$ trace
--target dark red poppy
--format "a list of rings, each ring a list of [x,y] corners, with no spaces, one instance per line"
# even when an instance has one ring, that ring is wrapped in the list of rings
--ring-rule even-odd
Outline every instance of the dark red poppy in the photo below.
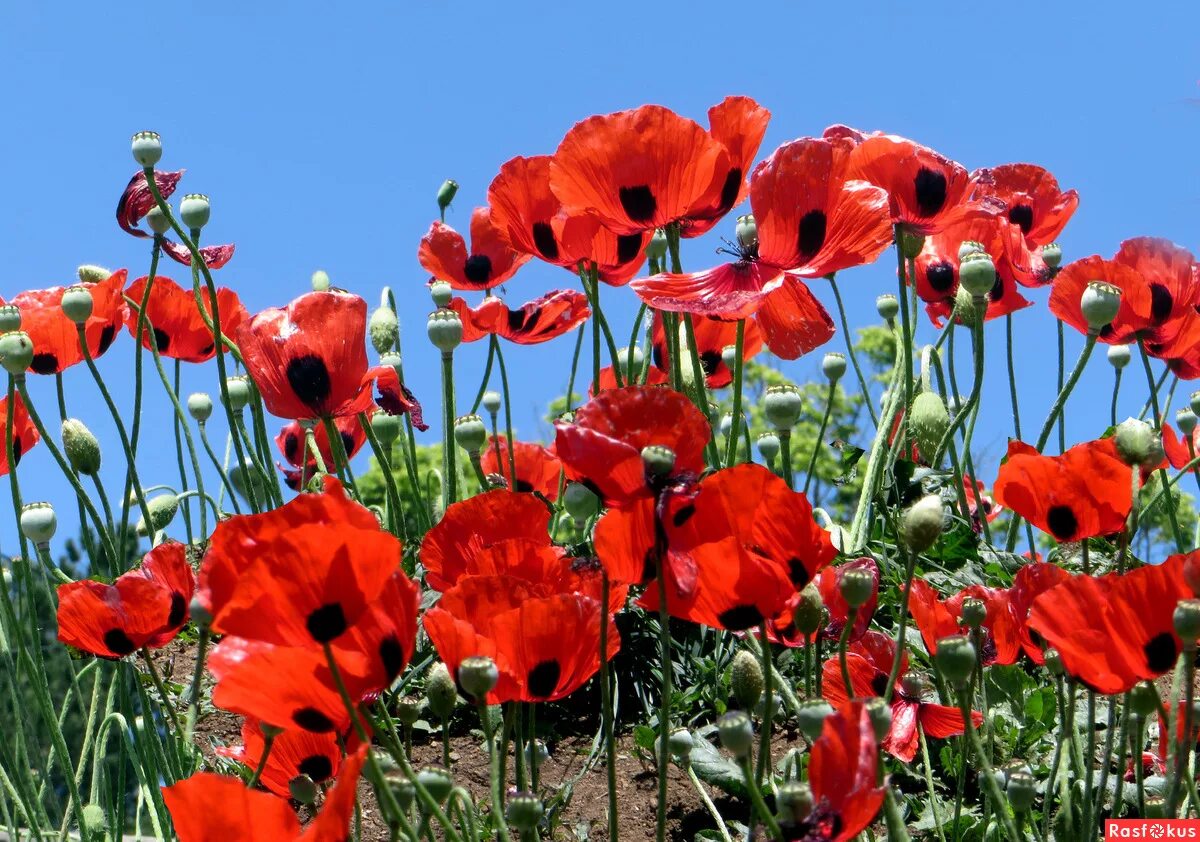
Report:
[[[220,269],[229,262],[235,251],[235,244],[202,246],[198,250],[204,266],[211,270]],[[184,246],[169,240],[163,240],[162,245],[163,250],[176,262],[188,267],[192,266],[192,256],[190,250]]]
[[[240,778],[200,772],[161,791],[180,842],[255,842],[260,839],[281,842],[343,842],[348,838],[350,820],[354,813],[358,781],[369,747],[364,745],[345,759],[336,783],[327,794],[320,812],[303,830],[295,813],[287,801],[265,792],[248,789]]]
[[[1195,428],[1190,437],[1180,438],[1169,424],[1164,424],[1162,430],[1162,441],[1167,461],[1172,468],[1180,470],[1190,463],[1200,452],[1200,424]]]
[[[156,347],[162,356],[187,362],[200,363],[211,359],[216,355],[212,332],[201,315],[192,291],[184,289],[167,276],[156,276],[151,287],[150,299],[147,304],[143,341],[144,348]],[[232,337],[249,316],[235,292],[226,288],[219,288],[216,294],[222,334]],[[131,336],[137,336],[140,306],[144,296],[147,277],[142,277],[133,282],[124,293],[134,303],[127,307],[126,325]],[[211,320],[208,292],[202,292],[207,317]]]
[[[996,500],[1060,542],[1075,541],[1112,534],[1122,530],[1132,505],[1130,469],[1117,455],[1114,441],[1109,439],[1083,443],[1071,448],[1059,456],[1043,456],[1031,446],[1018,441],[1010,441],[1006,459],[1000,468],[993,490]]]
[[[737,322],[726,321],[711,317],[694,318],[693,326],[696,348],[705,376],[706,385],[711,389],[723,388],[732,382],[732,370],[723,362],[722,353],[726,346],[736,346]],[[652,323],[651,337],[654,367],[664,373],[671,369],[668,344],[661,314],[656,311]],[[743,344],[743,362],[752,358],[763,348],[762,336],[755,321],[748,321],[745,326]],[[690,365],[690,353],[684,355],[685,359]],[[688,346],[681,344],[681,349]]]
[[[557,500],[562,464],[551,450],[537,443],[516,442],[512,449],[516,472],[516,481],[511,477],[509,447],[504,436],[490,437],[487,445],[481,454],[481,468],[485,474],[499,474],[504,477],[510,489],[520,492],[537,492],[551,501]]]
[[[120,227],[129,234],[142,238],[148,238],[153,235],[137,227],[140,221],[155,206],[156,202],[150,190],[144,171],[139,171],[130,180],[119,201],[116,212],[116,218]],[[185,171],[155,171],[155,184],[164,200],[172,195]]]
[[[14,393],[12,442],[14,467],[20,464],[22,456],[34,447],[41,438],[20,395]],[[0,476],[7,474],[10,468],[7,456],[7,420],[8,398],[3,396],[0,400]]]
[[[299,422],[294,421],[281,429],[275,440],[278,449],[291,467],[281,467],[287,486],[294,491],[300,491],[302,477],[309,478],[316,476],[318,469],[317,461],[305,446],[305,431]],[[333,421],[347,459],[353,459],[366,441],[366,434],[357,416],[336,417]],[[336,462],[326,426],[320,423],[313,429],[317,445],[327,468],[331,468]]]
[[[266,763],[259,778],[259,783],[271,792],[283,798],[291,798],[289,782],[305,774],[313,783],[322,784],[336,776],[342,761],[338,737],[334,734],[315,734],[300,730],[286,729],[274,738]],[[236,761],[254,771],[264,756],[265,739],[261,726],[254,720],[246,719],[241,728],[242,744],[234,747],[219,747],[215,753]]]
[[[963,480],[963,487],[970,515],[974,523],[978,525],[985,519],[989,524],[998,518],[1002,509],[988,493],[983,483],[977,480],[973,481],[970,476],[964,475]]]
[[[171,641],[188,620],[188,609],[195,587],[195,578],[182,544],[170,542],[159,545],[146,554],[140,567],[119,576],[112,586],[88,579],[58,586],[58,639],[65,644],[103,658],[118,659],[144,648],[160,648]]]
[[[518,344],[531,345],[548,341],[572,330],[587,320],[591,314],[585,293],[569,290],[556,290],[523,305],[518,309],[510,309],[501,298],[489,296],[473,309],[461,298],[452,298],[448,306],[459,314],[463,327],[463,342],[472,342],[493,334]]]
[[[1194,596],[1183,575],[1185,555],[1174,555],[1160,565],[1143,567],[1123,574],[1109,574],[1101,577],[1073,576],[1035,598],[1027,625],[1060,653],[1066,671],[1093,690],[1107,695],[1128,692],[1139,680],[1153,680],[1173,669],[1182,647],[1172,622],[1177,602]]]
[[[836,566],[824,567],[813,579],[828,614],[828,623],[816,632],[815,637],[820,640],[838,641],[849,619],[849,606],[841,592],[840,582],[848,570],[864,570],[872,576],[873,586],[869,598],[859,608],[849,639],[856,642],[866,634],[878,604],[879,569],[873,558],[861,557]],[[795,629],[793,615],[802,593],[798,591],[789,598],[783,610],[767,628],[771,641],[791,647],[806,646],[806,638]]]
[[[1035,635],[1028,626],[1029,614],[1034,602],[1039,595],[1070,578],[1070,574],[1056,565],[1039,561],[1034,561],[1021,567],[1014,578],[1012,586],[1009,590],[1009,605],[1016,625],[1016,629],[1022,650],[1035,663],[1039,665],[1044,664],[1044,656],[1040,638],[1035,639]]]
[[[971,633],[962,625],[962,603],[966,598],[981,600],[986,608],[986,617],[982,625],[983,641],[979,654],[984,666],[995,664],[1008,665],[1015,663],[1021,648],[1017,624],[1009,602],[1009,594],[1005,591],[974,584],[945,599],[941,598],[937,591],[922,579],[913,580],[908,606],[928,651],[932,655],[936,653],[939,640],[950,636]]]
[[[29,370],[38,374],[57,374],[84,360],[77,327],[62,311],[61,304],[66,287],[58,287],[21,292],[8,302],[21,310],[21,329],[27,333],[33,345],[34,353]],[[115,271],[105,281],[86,285],[93,296],[93,312],[83,326],[89,353],[94,358],[99,357],[109,348],[125,320],[128,310],[123,295],[127,271],[123,269]]]
[[[441,222],[434,222],[421,240],[417,257],[421,265],[436,280],[447,281],[454,289],[471,290],[484,290],[500,285],[513,276],[520,267],[530,259],[530,255],[517,253],[510,246],[505,236],[492,221],[490,208],[483,207],[474,209],[470,224],[471,246],[469,251],[465,240],[457,231]]]
[[[1025,163],[1014,163],[997,166],[989,170],[990,178],[980,184],[981,192],[995,197],[1004,203],[1007,220],[1019,227],[1030,249],[1050,244],[1058,238],[1078,206],[1079,196],[1075,190],[1062,191],[1055,177],[1041,166]]]
[[[420,406],[399,379],[395,369],[389,365],[369,367],[365,350],[366,302],[358,296],[333,290],[304,294],[283,308],[270,308],[253,316],[239,327],[236,337],[248,369],[270,413],[279,417],[300,420],[357,415],[369,411],[375,402],[394,416],[408,412],[417,429],[425,430]],[[372,402],[372,383],[380,395]]]

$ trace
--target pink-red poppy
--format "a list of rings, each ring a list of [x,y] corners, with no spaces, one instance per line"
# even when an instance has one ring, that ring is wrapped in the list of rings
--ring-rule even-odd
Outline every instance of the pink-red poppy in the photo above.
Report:
[[[493,222],[490,208],[482,207],[473,211],[470,226],[470,248],[461,234],[442,222],[434,222],[421,240],[418,252],[418,259],[421,265],[434,279],[448,282],[453,288],[463,290],[485,290],[500,285],[512,277],[531,257],[527,254],[518,254],[509,244],[506,238]]]
[[[572,330],[587,320],[591,314],[585,293],[569,290],[556,290],[524,304],[519,309],[510,309],[502,299],[494,296],[486,297],[477,307],[471,307],[461,298],[452,298],[448,306],[459,314],[463,327],[463,342],[473,342],[493,334],[518,344],[531,345],[548,341]]]

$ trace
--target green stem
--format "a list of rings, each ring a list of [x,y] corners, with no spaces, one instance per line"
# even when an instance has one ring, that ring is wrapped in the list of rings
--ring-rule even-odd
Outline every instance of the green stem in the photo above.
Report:
[[[485,697],[480,699],[477,705],[488,751],[491,789],[492,811],[497,823],[496,837],[499,842],[510,839],[510,834],[505,818],[503,804],[503,782],[500,776],[500,769],[498,752],[495,744],[494,733],[491,723],[491,717]]]
[[[1013,351],[1013,345],[1012,314],[1005,316],[1006,338],[1006,357],[1014,431],[1014,435],[1017,440],[1022,440],[1021,432],[1018,396],[1016,381]]]
[[[745,332],[745,319],[737,320],[735,346],[735,355],[733,371],[733,389],[731,427],[725,454],[725,463],[727,467],[733,465],[736,455],[742,412],[743,371],[744,367],[743,359]]]
[[[609,578],[606,570],[602,566],[601,573],[601,589],[600,633],[599,642],[601,706],[601,724],[605,749],[607,781],[608,814],[607,818],[608,838],[612,842],[619,842],[619,819],[617,788],[616,765],[617,756],[616,752],[613,716],[613,709],[608,646],[608,629],[611,595]]]
[[[765,774],[770,781],[771,759],[771,739],[774,715],[773,692],[774,664],[765,620],[760,626],[762,668],[763,672],[763,713],[761,720],[760,743],[756,771],[756,783],[761,785]]]
[[[1014,842],[1022,839],[1013,823],[1007,798],[1000,789],[986,752],[975,729],[968,690],[965,686],[959,689],[959,704],[964,720],[964,732],[977,759],[989,794],[995,806],[996,812],[1006,836]]]
[[[656,842],[664,842],[666,833],[667,803],[667,776],[670,752],[669,745],[673,663],[671,658],[669,620],[667,605],[667,588],[665,576],[665,554],[661,549],[655,553],[656,578],[659,602],[659,628],[661,684],[661,695],[659,713],[658,783],[656,822]],[[753,788],[753,777],[747,765],[747,783]]]
[[[752,803],[761,820],[768,829],[770,839],[783,840],[782,831],[774,815],[767,806],[764,800],[760,786],[755,778],[754,771],[751,765],[750,755],[748,751],[742,759],[743,772]]]
[[[257,784],[268,763],[271,752],[276,735],[275,730],[269,730],[264,733],[264,742],[262,754],[251,778],[247,781],[246,788],[253,789]]]
[[[831,416],[837,385],[836,381],[830,381],[825,408],[814,443],[807,469],[803,489],[803,493],[807,496],[814,475],[819,453],[821,449],[826,429]]]
[[[827,278],[833,292],[843,335],[847,350],[847,355],[855,372],[861,391],[863,404],[867,410],[873,425],[878,428],[879,421],[874,409],[872,397],[865,377],[858,361],[856,352],[843,301],[834,277],[831,273]]]
[[[453,351],[443,351],[442,357],[443,415],[443,487],[442,507],[444,512],[457,498],[456,446],[454,438],[455,399],[453,381]]]
[[[945,837],[942,827],[942,821],[938,813],[937,800],[932,774],[932,768],[924,729],[918,721],[917,726],[922,763],[922,770],[928,793],[930,809],[933,817],[936,834],[941,842],[945,842]]]

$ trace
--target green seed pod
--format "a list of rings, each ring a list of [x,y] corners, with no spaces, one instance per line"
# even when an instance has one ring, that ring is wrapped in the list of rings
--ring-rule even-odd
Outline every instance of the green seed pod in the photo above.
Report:
[[[668,253],[668,244],[665,232],[661,229],[656,229],[645,249],[645,253],[648,259],[662,261]]]
[[[493,390],[489,390],[484,393],[481,403],[481,405],[490,416],[496,416],[500,409],[502,404],[502,399],[501,394]]]
[[[760,454],[768,465],[772,467],[781,449],[781,443],[778,435],[772,432],[767,432],[759,435],[756,441],[757,448]]]
[[[508,822],[522,833],[522,838],[536,828],[544,813],[544,806],[541,800],[536,794],[529,792],[518,792],[510,796],[505,809],[505,815]]]
[[[56,531],[57,523],[56,515],[51,504],[47,502],[35,502],[23,505],[20,514],[19,523],[21,531],[25,537],[36,544],[46,544],[52,539]]]
[[[453,435],[456,443],[472,456],[478,455],[487,442],[487,430],[482,419],[479,415],[470,414],[458,417],[453,423]]]
[[[1191,436],[1197,425],[1197,416],[1189,407],[1176,411],[1176,422],[1183,436]]]
[[[404,726],[411,726],[416,723],[419,718],[420,712],[420,700],[415,697],[410,696],[406,696],[396,700],[396,717]]]
[[[791,430],[797,422],[803,410],[803,401],[799,391],[792,385],[776,385],[768,387],[763,399],[763,410],[767,419],[777,431]]]
[[[674,452],[669,448],[658,445],[649,445],[642,449],[641,454],[646,473],[651,476],[658,477],[664,477],[670,474],[674,467],[676,457]]]
[[[1042,259],[1046,266],[1053,270],[1058,268],[1061,264],[1063,256],[1061,246],[1057,243],[1051,243],[1042,247]]]
[[[310,805],[316,802],[320,790],[307,774],[301,774],[291,779],[288,784],[289,792],[292,798],[301,804]]]
[[[750,249],[758,243],[758,236],[756,220],[753,214],[745,214],[737,218],[735,230],[735,235],[740,245],[746,249]]]
[[[91,834],[101,834],[107,829],[106,813],[104,808],[97,804],[88,804],[83,807],[82,814],[83,824]]]
[[[985,622],[987,617],[987,607],[983,600],[975,598],[969,597],[963,600],[961,607],[961,617],[963,624],[971,628],[977,628]]]
[[[443,308],[437,310],[429,316],[427,324],[427,333],[432,344],[445,354],[450,353],[461,344],[463,333],[463,326],[459,315],[453,310]]]
[[[205,423],[211,416],[213,409],[213,403],[211,398],[207,393],[198,392],[190,394],[187,400],[187,409],[192,418],[200,424]]]
[[[142,131],[133,135],[131,141],[131,152],[136,162],[144,168],[152,168],[160,161],[162,154],[162,145],[160,135],[152,131]]]
[[[924,497],[904,512],[901,524],[901,538],[912,552],[920,553],[932,546],[939,538],[943,530],[944,518],[943,504],[939,496],[930,494]]]
[[[81,284],[85,284],[89,285],[99,283],[108,279],[112,274],[111,270],[101,266],[85,264],[81,265],[77,268],[77,276]]]
[[[444,721],[450,717],[458,700],[457,689],[454,681],[446,665],[441,662],[437,662],[430,667],[426,675],[425,687],[428,706],[433,713],[440,719]]]
[[[1114,369],[1121,370],[1131,361],[1131,351],[1129,345],[1110,345],[1106,353],[1107,359]]]
[[[19,308],[14,305],[9,304],[0,306],[0,335],[12,332],[19,331],[21,326],[21,314]]]
[[[396,441],[400,434],[402,422],[400,416],[395,416],[383,411],[378,411],[371,416],[370,422],[373,431],[383,447],[388,448]]]
[[[443,212],[449,207],[457,193],[459,186],[457,182],[451,179],[446,179],[438,189],[436,200],[440,211]]]
[[[440,765],[430,764],[421,768],[417,774],[417,783],[421,785],[439,805],[444,804],[453,788],[453,778],[449,770]]]
[[[188,615],[198,628],[204,629],[208,628],[212,620],[212,615],[208,609],[199,597],[194,597],[191,601],[188,608]]]
[[[841,594],[849,606],[854,607],[861,606],[869,600],[875,588],[875,578],[869,571],[859,568],[844,569],[839,579],[838,583]]]
[[[101,454],[98,440],[82,422],[76,419],[67,419],[62,422],[62,436],[63,448],[69,462],[74,470],[86,476],[94,476],[101,468]]]
[[[1154,468],[1165,458],[1160,435],[1147,423],[1137,419],[1129,418],[1117,425],[1114,440],[1119,457],[1128,465],[1133,467]]]
[[[945,403],[937,391],[921,391],[914,399],[911,407],[912,431],[919,451],[924,459],[928,460],[933,458],[940,442],[951,424],[951,419]]]
[[[91,290],[87,286],[76,285],[67,288],[64,292],[61,302],[62,311],[67,318],[77,325],[85,323],[92,314],[94,302]]]
[[[959,273],[960,286],[975,298],[982,298],[992,291],[995,285],[996,277],[996,271],[994,263],[990,255],[985,252],[976,251],[968,254],[960,260]]]
[[[477,701],[483,699],[496,686],[499,676],[499,671],[492,658],[484,656],[473,656],[463,659],[459,667],[459,680],[465,692]]]
[[[965,240],[960,245],[957,254],[960,262],[970,256],[976,254],[986,254],[986,249],[981,242],[972,240]]]
[[[34,346],[28,335],[21,331],[10,331],[0,336],[0,363],[9,374],[15,376],[23,376],[31,364],[34,353]]]
[[[209,198],[206,194],[186,194],[180,203],[179,212],[179,217],[183,224],[190,230],[197,230],[202,228],[209,222],[211,210]]]
[[[1090,332],[1096,334],[1115,319],[1119,311],[1122,294],[1121,289],[1108,283],[1094,281],[1088,283],[1080,299],[1081,312],[1089,326]]]
[[[320,292],[329,290],[331,285],[331,279],[327,272],[323,270],[315,270],[311,277],[311,287],[313,291]]]
[[[749,716],[746,712],[740,710],[729,712],[721,716],[717,721],[718,733],[723,746],[736,757],[741,758],[748,754],[752,748],[754,739],[754,733],[752,723]]]
[[[453,287],[446,281],[435,280],[430,284],[429,288],[432,301],[437,308],[447,308],[453,297]]]
[[[876,308],[881,318],[889,322],[895,319],[899,312],[899,303],[895,295],[891,294],[882,294],[876,298]]]
[[[380,307],[373,310],[368,323],[368,332],[371,344],[377,353],[382,354],[387,352],[393,348],[399,339],[399,323],[396,313],[389,307]]]
[[[679,728],[672,731],[668,738],[668,748],[672,756],[682,763],[686,763],[695,745],[694,740],[690,732],[685,728]]]
[[[929,684],[924,675],[914,671],[907,671],[901,676],[900,683],[901,692],[907,699],[918,700],[922,699],[928,689]]]
[[[576,524],[583,524],[600,510],[600,501],[596,494],[579,482],[568,482],[564,489],[563,501],[565,510],[574,520]]]
[[[897,243],[904,257],[908,260],[915,260],[920,254],[923,248],[925,241],[925,235],[911,231],[906,228],[902,228],[898,235]]]
[[[145,518],[139,519],[137,526],[138,534],[151,536],[163,530],[171,523],[179,508],[179,501],[176,495],[169,493],[164,493],[147,501],[147,507],[150,517],[150,528],[147,532]]]
[[[1051,675],[1058,676],[1065,674],[1065,666],[1062,661],[1060,653],[1055,648],[1047,648],[1044,653],[1044,663],[1048,671]]]
[[[963,686],[971,677],[977,663],[977,654],[974,646],[965,635],[954,635],[939,640],[934,658],[935,665],[947,682],[956,687]]]
[[[764,674],[758,658],[748,651],[743,649],[738,651],[733,658],[730,668],[730,685],[734,696],[743,710],[752,710],[762,694],[764,687]]]
[[[1175,630],[1183,642],[1185,646],[1194,646],[1196,641],[1200,636],[1200,600],[1194,599],[1185,599],[1178,602],[1174,612],[1173,619]]]
[[[815,633],[825,623],[825,609],[821,595],[814,583],[809,582],[802,590],[793,612],[793,622],[796,629],[803,635],[807,636]]]
[[[811,740],[815,740],[819,738],[823,730],[825,721],[833,712],[833,708],[826,700],[817,698],[801,701],[796,716],[799,729]]]
[[[149,228],[156,234],[163,235],[172,230],[171,220],[167,216],[157,204],[146,213],[145,220]]]
[[[1016,771],[1008,776],[1006,792],[1010,803],[1017,812],[1026,812],[1032,807],[1036,794],[1036,782],[1032,775],[1023,771]]]
[[[226,378],[226,392],[228,404],[233,411],[239,412],[248,405],[252,397],[252,387],[248,378],[242,374]]]
[[[814,805],[814,796],[810,786],[800,781],[790,780],[780,785],[777,790],[776,797],[780,821],[791,824],[800,824],[810,814]]]
[[[837,352],[829,352],[824,355],[822,362],[822,371],[826,378],[832,383],[836,383],[845,373],[847,369],[847,363],[845,355]]]

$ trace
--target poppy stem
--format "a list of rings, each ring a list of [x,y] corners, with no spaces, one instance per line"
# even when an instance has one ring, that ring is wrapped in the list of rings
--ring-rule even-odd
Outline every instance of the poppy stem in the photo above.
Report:
[[[503,785],[500,774],[499,755],[495,742],[495,735],[487,702],[485,696],[478,700],[477,705],[488,751],[489,765],[490,788],[492,803],[492,813],[495,817],[497,822],[496,837],[498,841],[510,839],[510,833],[506,822],[503,804]]]
[[[581,283],[592,310],[591,329],[592,363],[592,389],[596,392],[600,391],[601,354],[600,321],[597,307],[598,303],[589,282],[589,272],[581,261],[579,266]],[[620,375],[616,367],[616,361],[614,355],[613,370],[614,378],[618,388],[621,384]]]
[[[847,651],[850,635],[856,621],[859,607],[855,605],[848,605],[848,611],[847,620],[843,627],[839,640],[838,655],[841,673],[848,698],[853,699],[856,694],[853,687],[848,666]],[[898,645],[897,653],[902,652]]]
[[[1164,507],[1166,511],[1177,551],[1181,553],[1185,551],[1185,543],[1178,522],[1174,495],[1169,490],[1166,467],[1158,468],[1159,479],[1164,491]],[[1158,400],[1157,388],[1155,384],[1148,354],[1142,337],[1139,335],[1137,342],[1147,379],[1153,411],[1152,425],[1161,440],[1162,416]]]
[[[264,734],[264,741],[263,750],[258,763],[251,777],[246,784],[247,789],[253,789],[258,783],[268,763],[275,739],[277,735],[274,729],[267,729]]]
[[[1012,314],[1005,316],[1006,340],[1006,358],[1015,439],[1021,440],[1021,432],[1018,397],[1016,382],[1013,348]]]
[[[205,422],[199,420],[197,424],[199,431],[202,445],[222,481],[224,490],[229,495],[234,513],[240,514],[241,510],[234,490],[227,474],[223,469],[221,463],[213,449],[207,435]]]
[[[509,467],[510,490],[515,490],[517,478],[510,392],[506,366],[498,339],[493,333],[492,340],[495,344],[497,361],[501,379],[502,394]],[[501,463],[498,457],[498,468]],[[497,456],[501,455],[498,448]]]
[[[1121,384],[1122,368],[1115,369],[1110,414],[1110,424],[1115,427],[1117,423],[1118,399]]]
[[[791,428],[778,430],[777,435],[780,441],[781,449],[781,456],[780,467],[783,479],[784,479],[789,490],[794,490],[794,469],[791,452]]]
[[[773,680],[775,671],[770,643],[768,638],[766,620],[760,624],[759,632],[761,639],[761,658],[763,670],[763,712],[761,719],[760,745],[756,769],[756,782],[761,784],[766,774],[771,781],[771,738],[775,708],[772,697],[774,693]]]
[[[486,359],[485,366],[479,389],[472,404],[471,414],[476,414],[489,384],[495,356],[495,346],[489,341],[488,348],[488,354]],[[568,410],[570,407],[570,398],[568,394]]]
[[[871,419],[872,425],[878,428],[879,420],[874,409],[873,400],[865,377],[858,361],[852,334],[846,314],[842,298],[833,273],[826,276],[834,295],[841,327],[847,350],[847,355],[850,360],[860,387],[863,404],[866,408]]]
[[[659,603],[659,624],[661,693],[659,713],[658,782],[656,821],[656,842],[664,842],[666,834],[667,788],[670,751],[669,746],[673,664],[671,658],[669,621],[664,551],[661,547],[655,554],[655,572]],[[753,792],[757,790],[746,758],[747,783]]]
[[[908,606],[910,601],[917,557],[917,553],[911,553],[899,543],[897,549],[905,561],[905,582],[903,594],[903,600],[900,606],[899,628],[896,639],[896,649],[885,690],[881,698],[891,699],[898,679],[904,654],[909,614]],[[854,695],[852,690],[850,696]]]
[[[1115,738],[1116,726],[1116,712],[1117,704],[1115,696],[1109,696],[1106,734],[1099,783],[1097,790],[1097,802],[1094,808],[1095,821],[1090,829],[1093,836],[1098,836],[1106,799],[1113,745],[1120,745],[1116,766],[1119,771],[1119,781],[1124,779],[1124,745],[1126,741],[1128,712],[1127,706],[1122,715],[1119,738]],[[1118,784],[1113,803],[1114,818],[1119,808],[1120,794]]]
[[[565,396],[566,404],[566,411],[569,412],[573,409],[574,403],[574,386],[577,374],[578,364],[582,346],[584,334],[586,330],[586,325],[581,325],[577,333],[575,346],[572,358],[572,362]]]
[[[723,818],[696,774],[689,760],[685,758],[682,762],[685,772],[696,791],[701,801],[713,819],[721,836],[722,842],[733,842]],[[615,836],[610,835],[610,839],[616,840]]]
[[[190,743],[193,735],[199,707],[201,685],[209,642],[211,637],[206,625],[200,629],[197,645],[195,660],[188,696],[188,706],[185,721],[184,738],[186,743]]]
[[[389,518],[392,522],[393,534],[399,534],[407,543],[410,539],[407,527],[407,523],[389,456],[381,445],[366,413],[362,412],[358,414],[359,423],[363,430],[384,478],[388,507]]]
[[[609,577],[606,568],[601,564],[601,590],[599,656],[600,661],[599,672],[601,703],[601,726],[606,758],[608,813],[607,821],[608,829],[608,839],[612,842],[618,842],[619,832],[616,769],[616,754],[614,730],[612,696],[610,677],[608,642],[608,628],[611,598]]]
[[[887,784],[885,788],[884,808],[885,820],[888,833],[888,839],[897,842],[910,842],[911,838],[908,833],[891,786]],[[878,762],[882,763],[882,756]]]
[[[808,464],[803,489],[803,493],[807,496],[814,474],[823,439],[830,419],[836,394],[837,381],[830,381],[825,408],[814,443]]]
[[[1146,718],[1140,715],[1135,715],[1135,726],[1133,738],[1134,743],[1131,747],[1131,757],[1133,761],[1138,810],[1138,816],[1146,816],[1146,799],[1144,781],[1144,768],[1142,760],[1142,754],[1145,743],[1145,730]]]
[[[442,505],[443,513],[457,498],[456,446],[454,438],[455,399],[453,381],[453,351],[443,351],[441,356],[442,364],[443,410],[443,464]],[[505,402],[507,407],[507,394]]]
[[[937,806],[937,798],[932,775],[932,765],[930,759],[925,732],[918,716],[917,729],[922,762],[923,775],[929,796],[929,803],[934,822],[935,829],[940,842],[945,842],[945,836],[942,827],[942,823]]]
[[[743,371],[744,367],[743,357],[745,333],[745,319],[739,319],[736,326],[735,353],[733,372],[733,386],[731,426],[726,448],[725,461],[726,467],[732,466],[736,458],[742,412]]]
[[[902,238],[898,225],[895,234],[895,247],[898,260],[898,297],[900,308],[902,335],[901,354],[901,376],[903,380],[903,403],[901,408],[906,418],[912,405],[913,380],[912,376],[913,360],[913,339],[908,300],[908,272],[900,243]]]
[[[609,352],[614,373],[615,382],[619,388],[625,384],[619,363],[619,353],[606,318],[603,313],[600,302],[600,288],[599,269],[594,263],[588,271],[590,284],[585,284],[585,291],[590,287],[589,292],[592,304],[594,321],[598,323]],[[595,352],[596,360],[599,361],[599,351],[597,346]]]
[[[750,751],[748,750],[741,760],[743,773],[754,810],[767,828],[771,838],[780,840],[784,838],[780,827],[776,818],[767,806],[764,800],[761,789],[755,777],[751,761]]]
[[[1175,766],[1171,780],[1167,802],[1168,811],[1167,815],[1174,816],[1179,806],[1179,789],[1182,784],[1190,766],[1189,759],[1196,741],[1193,730],[1193,705],[1195,701],[1195,678],[1196,644],[1194,640],[1185,641],[1181,656],[1184,666],[1184,702],[1182,714],[1176,709],[1176,717],[1182,715],[1183,721],[1182,733],[1177,724],[1175,730],[1178,735],[1176,739]],[[1186,784],[1194,789],[1196,783],[1192,779]]]
[[[959,704],[964,722],[964,732],[968,742],[978,761],[986,787],[995,806],[996,814],[1007,837],[1014,842],[1024,839],[1017,831],[1010,815],[1010,806],[996,779],[985,749],[981,742],[974,726],[968,686],[964,686],[959,689]]]
[[[1057,342],[1057,385],[1061,394],[1064,386],[1063,378],[1065,363],[1064,324],[1061,320],[1056,320]],[[1065,407],[1060,410],[1058,421],[1059,453],[1064,452],[1066,448],[1065,441]]]
[[[172,725],[177,739],[181,739],[185,732],[181,725],[164,683],[157,669],[154,664],[148,648],[144,647],[139,652],[146,665],[153,684],[160,697],[160,709],[167,714]]]

